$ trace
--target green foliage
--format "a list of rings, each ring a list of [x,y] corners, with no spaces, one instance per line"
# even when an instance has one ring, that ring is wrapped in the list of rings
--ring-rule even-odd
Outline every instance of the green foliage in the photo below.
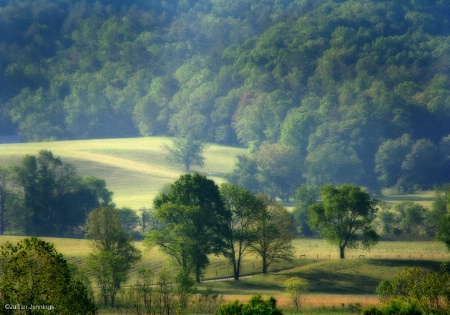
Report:
[[[174,139],[171,147],[165,147],[168,152],[168,160],[179,164],[183,164],[186,171],[189,171],[192,165],[203,167],[204,165],[204,159],[203,152],[205,148],[205,144],[201,141],[195,140],[191,137],[179,137]]]
[[[87,230],[86,237],[92,240],[92,244],[95,251],[89,255],[86,261],[87,266],[93,274],[100,288],[101,292],[102,302],[104,306],[114,306],[116,295],[120,289],[123,282],[127,280],[129,271],[134,263],[139,260],[141,256],[139,251],[131,244],[132,236],[125,230],[120,221],[119,211],[113,208],[106,207],[96,209],[89,214],[86,225]]]
[[[331,243],[339,246],[341,259],[345,258],[345,248],[356,248],[361,244],[366,249],[377,242],[378,236],[372,227],[372,222],[374,219],[377,211],[376,207],[377,201],[369,197],[371,196],[356,185],[346,184],[336,187],[330,184],[325,186],[321,187],[321,197],[322,201],[311,206],[310,211],[310,226],[317,231],[327,240]]]
[[[377,293],[383,301],[388,301],[388,305],[384,306],[386,310],[395,308],[396,307],[402,309],[408,307],[416,310],[416,314],[421,314],[420,310],[426,314],[444,314],[448,313],[450,305],[450,279],[447,267],[444,263],[439,271],[422,271],[416,267],[412,267],[406,268],[399,273],[391,280],[387,280],[382,282],[377,289]]]
[[[154,200],[154,205],[156,209],[156,216],[164,225],[164,229],[160,231],[151,231],[146,238],[150,246],[157,245],[166,253],[174,258],[180,266],[188,273],[195,271],[196,282],[200,282],[201,272],[209,263],[208,254],[220,254],[226,247],[225,240],[229,232],[228,225],[232,214],[224,206],[220,194],[219,189],[215,183],[204,176],[196,173],[183,175],[176,181],[162,189],[160,193]]]
[[[232,214],[227,226],[229,230],[226,240],[227,244],[227,249],[223,252],[233,266],[234,279],[239,281],[242,260],[246,251],[248,250],[250,245],[255,241],[255,228],[253,224],[265,209],[264,203],[249,191],[241,186],[226,184],[222,184],[220,188],[221,197],[226,210]]]
[[[263,300],[260,295],[256,295],[251,298],[247,304],[241,304],[237,301],[230,302],[219,307],[215,314],[216,315],[249,315],[253,314],[268,315],[282,315],[282,311],[277,308],[276,304],[277,300],[270,296],[267,300]]]
[[[293,212],[294,221],[300,235],[310,237],[314,235],[314,232],[311,228],[309,224],[309,210],[310,206],[316,203],[320,195],[319,187],[315,186],[310,186],[306,184],[302,184],[297,188],[295,198],[296,199],[295,206]]]
[[[285,291],[287,292],[296,310],[299,310],[301,303],[301,299],[302,295],[305,290],[305,281],[302,279],[298,277],[291,277],[284,282]]]
[[[448,154],[436,145],[449,135],[449,75],[445,63],[449,41],[449,4],[444,1],[332,1],[263,1],[246,0],[230,3],[219,1],[138,1],[132,4],[113,1],[82,2],[24,0],[19,2],[3,2],[0,6],[0,28],[7,31],[0,35],[0,109],[0,126],[3,134],[20,134],[25,141],[119,137],[146,135],[179,135],[186,126],[201,130],[202,138],[192,137],[196,141],[208,141],[236,145],[240,143],[255,152],[264,141],[293,147],[298,157],[297,167],[309,185],[352,182],[374,189],[396,186],[404,190],[429,188],[434,184],[448,181],[448,164]],[[404,134],[409,134],[412,147],[405,152],[394,143]],[[202,155],[199,145],[195,144],[198,155]],[[395,153],[389,162],[389,152]]]
[[[15,219],[16,226],[28,235],[54,236],[73,235],[79,235],[79,227],[83,225],[89,212],[98,206],[110,204],[112,192],[107,191],[105,181],[92,176],[79,178],[73,165],[63,162],[59,157],[55,157],[51,151],[41,150],[37,156],[27,155],[22,159],[21,163],[13,168],[13,183],[19,187],[23,192],[20,197],[23,198],[23,205],[19,206],[18,214]]]
[[[72,275],[66,261],[55,249],[52,244],[36,238],[27,238],[14,245],[8,242],[1,246],[0,267],[0,300],[3,305],[19,306],[28,307],[45,305],[46,311],[62,314],[96,314],[95,303],[88,294],[88,290],[84,284]],[[15,314],[17,310],[4,307],[3,314]]]
[[[380,307],[376,307],[374,306],[367,308],[363,310],[362,315],[421,315],[423,314],[419,307],[415,304],[407,303],[397,300],[393,300]]]
[[[271,200],[262,194],[257,197],[261,199],[265,206],[265,211],[260,212],[258,216],[253,222],[253,228],[255,232],[254,241],[250,246],[252,252],[256,253],[261,258],[262,268],[262,273],[265,274],[268,272],[268,267],[274,262],[280,260],[291,260],[293,256],[293,252],[294,248],[291,241],[294,239],[294,225],[292,216],[284,206]]]

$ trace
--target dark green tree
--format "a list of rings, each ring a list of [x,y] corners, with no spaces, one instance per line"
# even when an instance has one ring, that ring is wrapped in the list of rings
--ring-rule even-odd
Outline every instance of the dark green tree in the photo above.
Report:
[[[241,267],[243,258],[250,245],[255,241],[256,231],[253,224],[265,210],[265,206],[262,200],[257,198],[254,194],[241,186],[229,184],[222,184],[220,188],[221,196],[226,210],[232,214],[228,223],[228,227],[229,231],[226,238],[227,248],[224,253],[233,266],[234,280],[239,280]]]
[[[372,222],[375,218],[377,210],[376,206],[377,201],[370,198],[370,195],[359,187],[351,184],[346,184],[336,187],[330,184],[325,186],[321,187],[321,202],[312,205],[310,209],[310,223],[311,227],[319,232],[321,236],[331,243],[339,246],[340,258],[345,259],[345,248],[356,248],[361,244],[365,249],[377,243],[378,236],[372,226]]]
[[[97,314],[95,303],[88,293],[88,288],[70,272],[69,266],[61,254],[56,251],[53,245],[37,238],[27,238],[14,245],[8,242],[0,247],[0,300],[3,306],[3,314],[15,314],[21,312],[14,309],[8,309],[6,305],[13,307],[19,305],[28,307],[23,314],[33,314],[49,312],[55,312],[59,314]],[[31,310],[31,305],[46,307],[41,311]]]
[[[23,220],[22,227],[26,235],[55,236],[75,234],[77,229],[85,223],[88,213],[98,206],[111,204],[111,193],[107,190],[104,181],[91,176],[85,178],[77,176],[74,166],[64,162],[49,151],[41,150],[37,156],[27,155],[23,158],[20,164],[14,168],[14,172],[18,187],[22,190],[24,203],[21,213]]]
[[[86,263],[91,272],[99,285],[104,306],[114,306],[117,293],[120,289],[123,282],[127,280],[129,271],[134,263],[140,259],[141,255],[139,251],[132,243],[133,236],[129,232],[125,230],[120,221],[119,210],[108,207],[104,207],[96,209],[90,213],[86,223],[87,232],[86,237],[92,240],[92,245],[95,251],[88,256]]]
[[[160,231],[152,231],[148,234],[147,239],[151,245],[158,245],[165,252],[174,258],[180,266],[188,272],[195,272],[195,278],[198,283],[201,279],[202,270],[209,264],[208,254],[221,254],[226,247],[226,241],[229,231],[227,227],[232,214],[223,205],[218,186],[211,180],[197,173],[182,175],[178,180],[162,189],[158,196],[154,200],[154,206],[156,210],[156,216],[164,225],[164,229]]]
[[[295,198],[295,204],[293,212],[294,221],[296,228],[300,235],[308,237],[314,236],[315,232],[311,228],[309,222],[309,210],[310,206],[316,203],[320,195],[319,187],[315,186],[311,186],[306,184],[302,184],[301,186],[297,188]]]

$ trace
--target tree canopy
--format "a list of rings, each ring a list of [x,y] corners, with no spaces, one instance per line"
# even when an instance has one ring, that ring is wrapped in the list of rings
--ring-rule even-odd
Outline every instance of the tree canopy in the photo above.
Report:
[[[127,3],[115,0],[89,1],[73,0],[3,1],[0,5],[0,29],[5,30],[0,36],[0,134],[19,134],[24,141],[165,135],[187,138],[186,130],[195,130],[203,137],[191,139],[231,145],[244,145],[256,152],[264,142],[293,147],[302,179],[313,185],[354,183],[375,189],[394,186],[402,189],[429,188],[435,183],[448,181],[448,147],[450,104],[448,58],[450,5],[445,1],[372,1],[368,0],[268,1],[245,0],[233,2],[199,0],[151,1],[135,0]],[[387,152],[397,153],[391,164],[384,156]],[[396,141],[408,134],[412,143]],[[201,163],[194,153],[192,162]],[[202,152],[197,142],[196,152]]]
[[[228,225],[232,213],[224,207],[218,187],[213,181],[200,174],[196,173],[183,175],[173,183],[162,189],[160,193],[154,200],[154,204],[156,211],[156,217],[165,225],[161,231],[151,231],[147,237],[149,244],[160,246],[162,250],[174,258],[182,269],[189,273],[194,272],[196,281],[200,282],[203,269],[209,264],[208,254],[221,254],[225,249],[226,245],[225,240],[229,232]]]
[[[14,245],[8,242],[1,246],[0,265],[0,300],[3,305],[3,314],[15,314],[19,312],[13,307],[27,307],[27,314],[54,312],[61,314],[96,314],[96,306],[83,283],[72,274],[66,261],[61,254],[56,251],[53,245],[37,238],[27,238]],[[36,310],[31,309],[32,305],[45,308]]]
[[[317,230],[322,236],[331,243],[339,246],[340,256],[341,259],[345,258],[345,248],[356,248],[360,245],[366,248],[369,247],[377,242],[378,236],[371,224],[375,217],[377,209],[375,208],[377,201],[370,198],[370,195],[359,187],[351,184],[346,184],[336,187],[331,184],[321,187],[321,202],[315,204],[310,207],[310,224],[312,228]]]

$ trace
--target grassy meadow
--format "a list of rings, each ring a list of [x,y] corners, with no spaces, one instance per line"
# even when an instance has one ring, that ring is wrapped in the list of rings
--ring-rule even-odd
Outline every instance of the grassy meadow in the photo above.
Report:
[[[450,262],[450,254],[443,243],[432,241],[411,242],[401,241],[394,242],[380,241],[371,251],[357,250],[347,250],[345,260],[340,260],[337,248],[320,239],[298,239],[294,241],[295,255],[292,261],[274,263],[269,269],[269,275],[261,275],[260,270],[260,260],[256,256],[248,255],[244,258],[241,281],[232,281],[232,267],[224,257],[210,256],[211,263],[205,272],[202,284],[196,285],[199,292],[209,289],[224,296],[225,301],[237,299],[243,302],[247,301],[252,295],[274,296],[282,309],[289,310],[291,305],[283,286],[284,281],[291,277],[297,276],[305,279],[307,283],[302,301],[304,307],[302,314],[358,314],[358,303],[365,306],[379,303],[374,291],[381,280],[391,278],[403,268],[413,266],[429,269],[437,270],[442,262]],[[85,259],[92,250],[88,240],[59,238],[42,238],[54,244],[57,250],[62,253],[67,260],[83,269]],[[142,252],[143,258],[132,270],[129,281],[123,287],[129,286],[137,280],[137,270],[145,267],[150,268],[155,274],[165,266],[171,266],[171,259],[156,248],[146,248],[142,241],[134,243]],[[19,236],[0,236],[1,245],[7,241],[16,242],[23,238]],[[109,311],[103,310],[100,314],[113,314]],[[96,286],[93,281],[94,291]]]
[[[404,267],[417,266],[429,269],[437,269],[441,263],[450,261],[450,255],[443,243],[431,241],[397,242],[382,241],[369,251],[357,250],[347,250],[345,260],[340,260],[338,249],[319,239],[299,239],[294,241],[295,253],[293,260],[289,262],[276,262],[269,267],[270,273],[266,275],[260,275],[261,264],[258,257],[251,255],[245,256],[242,268],[242,279],[238,282],[232,280],[232,266],[222,257],[210,256],[211,262],[204,275],[204,281],[196,286],[200,292],[210,288],[215,292],[224,295],[225,300],[240,299],[243,303],[252,295],[257,293],[267,296],[272,295],[277,298],[280,306],[287,311],[291,306],[283,287],[283,282],[290,277],[298,276],[306,280],[307,284],[302,302],[304,306],[302,314],[358,314],[358,303],[364,306],[379,303],[374,291],[380,281],[391,278]],[[152,206],[153,197],[158,193],[162,186],[175,180],[184,172],[183,166],[170,163],[166,160],[166,153],[162,146],[171,144],[170,138],[148,138],[89,140],[15,144],[0,144],[0,165],[10,165],[18,162],[25,154],[37,154],[41,149],[50,150],[64,161],[75,165],[80,175],[93,175],[106,181],[108,189],[114,192],[113,201],[120,207],[128,207],[135,209]],[[223,175],[231,171],[235,164],[237,155],[246,153],[246,149],[210,145],[205,152],[205,166],[201,168],[193,167],[193,171],[197,171],[220,183],[224,181]],[[84,269],[85,258],[92,250],[88,240],[57,238],[43,238],[55,245],[56,249],[69,261]],[[171,260],[156,248],[147,249],[142,242],[135,242],[136,246],[143,252],[143,259],[136,264],[125,287],[134,283],[137,278],[137,270],[147,266],[156,273],[165,266],[171,264]],[[415,195],[390,195],[384,198],[389,204],[411,199],[429,208],[433,198],[433,192],[425,192]],[[0,236],[0,244],[9,241],[14,243],[24,237],[18,236]],[[108,311],[102,310],[99,314],[113,314]],[[287,314],[295,314],[292,310]]]
[[[0,165],[14,164],[21,160],[25,154],[37,155],[40,150],[51,150],[55,156],[59,156],[63,161],[75,165],[80,175],[93,175],[106,181],[108,189],[114,192],[113,200],[118,207],[129,207],[133,209],[138,209],[144,207],[151,207],[153,198],[165,184],[173,182],[185,172],[182,165],[167,162],[164,146],[172,144],[170,138],[158,137],[146,137],[144,138],[84,140],[11,144],[0,144]],[[197,171],[209,177],[217,183],[223,182],[223,175],[231,171],[237,161],[236,156],[248,152],[244,149],[214,145],[209,145],[205,151],[205,164],[204,168],[192,167],[192,171]]]

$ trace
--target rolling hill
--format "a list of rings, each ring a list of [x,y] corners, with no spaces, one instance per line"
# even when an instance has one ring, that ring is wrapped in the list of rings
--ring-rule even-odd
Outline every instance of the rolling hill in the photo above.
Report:
[[[142,138],[108,139],[28,143],[12,144],[0,144],[0,165],[10,165],[16,163],[27,154],[35,155],[41,150],[47,150],[51,151],[65,162],[75,165],[80,175],[92,175],[105,180],[109,190],[114,191],[113,200],[118,207],[129,207],[135,209],[146,207],[151,207],[153,198],[164,185],[172,182],[184,173],[183,166],[168,162],[166,158],[166,152],[162,146],[171,144],[170,138],[158,137],[146,137]],[[218,184],[224,181],[223,175],[231,171],[235,164],[237,155],[246,153],[245,149],[214,145],[210,145],[205,151],[205,165],[202,169],[194,167],[192,172],[199,172],[214,180]]]

